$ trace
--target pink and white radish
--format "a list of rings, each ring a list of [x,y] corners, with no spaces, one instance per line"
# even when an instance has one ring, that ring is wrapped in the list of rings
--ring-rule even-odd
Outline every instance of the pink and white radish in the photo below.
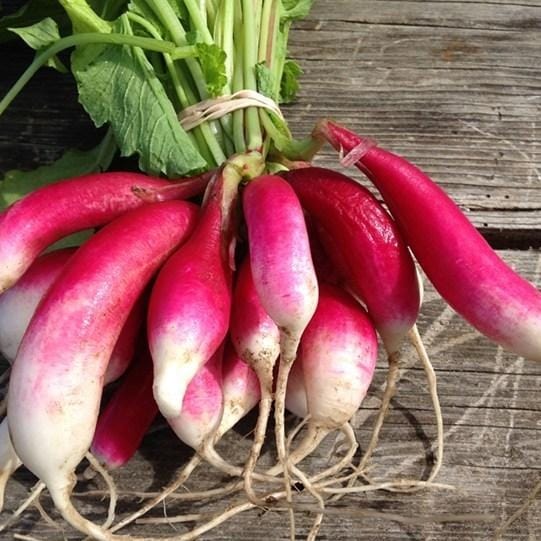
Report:
[[[129,210],[142,206],[146,202],[133,192],[132,188],[136,185],[140,188],[153,190],[170,186],[169,181],[136,173],[120,172],[109,172],[83,176],[50,184],[31,193],[13,204],[6,210],[0,223],[0,293],[10,287],[19,279],[39,253],[56,241],[74,232],[96,227],[107,223]],[[206,179],[201,176],[176,185],[175,198],[188,198],[198,193],[203,189]]]
[[[283,468],[288,501],[291,502],[291,489],[289,479],[284,420],[286,391],[288,374],[295,357],[300,338],[316,309],[318,297],[318,284],[311,256],[309,239],[302,209],[298,199],[290,185],[280,177],[267,174],[248,183],[243,193],[243,207],[248,233],[251,267],[255,287],[263,307],[280,329],[280,357],[275,396],[275,436],[279,461]],[[292,512],[290,518],[293,525]]]
[[[38,257],[15,285],[0,295],[0,352],[10,363],[14,360],[21,341],[31,319],[39,303],[51,286],[60,275],[69,259],[75,252],[76,248],[67,248],[46,253]],[[133,357],[136,338],[143,321],[144,303],[142,297],[133,307],[124,325],[107,366],[107,370],[104,380],[104,385],[113,382],[122,375]]]
[[[3,509],[5,490],[6,485],[12,475],[22,464],[12,445],[8,425],[7,418],[4,418],[0,424],[0,511]]]
[[[258,501],[251,484],[251,479],[262,448],[273,399],[273,390],[274,368],[280,352],[280,332],[276,324],[263,308],[253,280],[249,257],[245,257],[237,274],[237,279],[234,290],[230,326],[231,339],[240,358],[253,369],[259,381],[261,397],[259,404],[259,414],[254,436],[254,440],[250,454],[245,464],[244,479],[246,492],[252,501]]]
[[[150,353],[146,345],[141,345],[122,380],[99,415],[91,447],[92,454],[110,469],[117,468],[123,465],[131,459],[139,447],[143,438],[158,412],[157,406],[154,400],[152,392],[153,374]]]
[[[0,295],[0,352],[10,363],[14,360],[20,343],[32,316],[36,308],[46,292],[62,271],[69,258],[75,253],[74,247],[50,252],[38,257],[21,278],[16,285]]]
[[[161,413],[167,418],[178,416],[181,412],[184,394],[189,383],[198,371],[216,351],[225,338],[228,329],[231,304],[232,270],[231,256],[233,252],[236,227],[234,213],[239,183],[245,176],[257,174],[262,166],[261,155],[255,153],[238,157],[238,164],[233,157],[217,174],[209,185],[198,224],[192,236],[168,261],[161,270],[152,290],[148,314],[148,333],[150,348],[154,364],[154,395]]]
[[[145,206],[125,214],[108,225],[86,242],[69,261],[62,274],[62,279],[55,282],[39,306],[25,334],[12,369],[8,395],[8,422],[14,448],[24,465],[45,483],[56,506],[67,521],[80,530],[98,539],[108,540],[112,537],[98,526],[80,516],[71,503],[70,496],[75,479],[73,472],[89,448],[94,433],[107,363],[129,312],[148,282],[166,258],[191,233],[197,214],[197,207],[186,202],[173,201]]]
[[[382,195],[400,230],[427,276],[444,299],[463,317],[480,332],[504,348],[530,360],[541,361],[541,293],[529,282],[521,277],[501,259],[447,194],[424,173],[408,161],[377,146],[373,143],[330,121],[326,121],[318,128],[334,147],[351,154],[351,160],[375,185]]]

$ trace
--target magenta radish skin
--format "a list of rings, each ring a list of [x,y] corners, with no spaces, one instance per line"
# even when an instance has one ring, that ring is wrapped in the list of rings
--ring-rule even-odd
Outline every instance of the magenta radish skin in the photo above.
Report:
[[[74,232],[103,225],[127,211],[144,205],[145,201],[132,192],[134,185],[150,190],[162,188],[171,184],[165,180],[131,172],[109,172],[87,175],[54,183],[34,191],[12,205],[6,210],[0,223],[0,293],[10,287],[19,279],[39,253],[56,241]],[[203,180],[197,179],[183,184],[185,198],[191,197],[203,189]],[[181,198],[178,189],[174,197]]]
[[[10,363],[14,360],[20,343],[32,316],[45,293],[60,274],[68,260],[75,252],[75,248],[68,248],[47,253],[37,258],[21,278],[18,283],[0,296],[0,352]]]
[[[187,386],[182,405],[178,415],[169,417],[168,422],[180,440],[195,450],[201,450],[206,440],[214,436],[221,420],[223,407],[222,370],[222,347],[216,353],[196,373]]]
[[[27,468],[45,483],[57,507],[67,520],[84,531],[101,539],[108,538],[100,528],[76,514],[68,498],[75,479],[73,472],[90,446],[96,424],[106,367],[127,315],[148,282],[171,252],[190,234],[197,216],[197,206],[184,202],[172,201],[148,205],[125,214],[105,227],[76,252],[64,269],[61,280],[55,282],[40,304],[29,325],[12,368],[8,396],[8,423],[15,451]]]
[[[267,175],[258,178],[248,183],[243,193],[243,209],[248,231],[251,267],[254,283],[264,309],[283,332],[292,337],[299,338],[315,311],[318,295],[318,286],[311,256],[309,240],[301,206],[295,193],[286,181],[274,175]]]
[[[400,230],[430,281],[446,301],[477,330],[502,347],[530,360],[541,361],[541,293],[529,282],[520,276],[498,256],[450,197],[422,171],[404,159],[376,146],[366,145],[366,140],[331,122],[322,125],[322,131],[334,147],[349,152],[363,143],[367,149],[358,158],[357,165],[377,187],[394,217]]]
[[[231,340],[239,356],[253,368],[260,376],[262,383],[268,387],[268,392],[272,393],[272,371],[280,351],[280,333],[276,324],[263,308],[253,280],[249,256],[246,257],[241,264],[238,272],[233,294],[233,300],[231,313],[230,332]]]
[[[228,342],[225,347],[223,361],[222,377],[223,381],[222,385],[223,393],[223,412],[216,436],[220,437],[228,431],[249,412],[258,404],[261,395],[259,381],[257,376],[253,369],[239,356],[232,345]]]
[[[91,451],[98,460],[103,463],[110,469],[118,468],[128,462],[136,452],[140,445],[143,438],[158,412],[157,406],[154,400],[152,391],[153,375],[152,361],[148,350],[145,345],[137,354],[119,385],[100,414],[98,420],[91,447]]]
[[[284,174],[298,196],[303,206],[313,221],[321,242],[338,270],[344,275],[345,282],[364,303],[389,353],[397,352],[404,337],[417,321],[420,305],[420,294],[415,265],[394,221],[368,190],[341,173],[315,167],[292,171]]]
[[[162,415],[167,418],[179,415],[187,385],[199,370],[217,350],[227,334],[229,325],[232,291],[232,265],[231,256],[234,252],[236,221],[235,210],[239,184],[243,174],[253,168],[258,171],[261,163],[260,155],[248,154],[240,157],[241,162],[237,165],[234,158],[219,171],[208,185],[198,225],[189,240],[168,261],[161,270],[152,289],[147,319],[149,343],[154,365],[154,396]]]

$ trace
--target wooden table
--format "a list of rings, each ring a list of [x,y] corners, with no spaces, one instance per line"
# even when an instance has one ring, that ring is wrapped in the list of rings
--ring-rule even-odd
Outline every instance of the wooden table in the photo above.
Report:
[[[306,134],[319,117],[331,116],[417,163],[450,193],[500,254],[531,281],[541,285],[541,2],[537,0],[446,1],[370,0],[316,0],[312,13],[292,34],[290,52],[305,69],[298,102],[284,110],[296,134]],[[515,512],[540,480],[541,454],[541,367],[505,352],[488,342],[457,317],[428,284],[419,327],[438,375],[445,426],[445,457],[438,481],[455,486],[455,490],[428,489],[414,494],[376,492],[348,497],[327,513],[319,540],[491,540],[498,525]],[[52,160],[73,143],[86,148],[98,138],[78,106],[69,78],[43,70],[0,120],[0,171],[32,167]],[[406,347],[401,380],[373,462],[373,477],[389,479],[408,475],[426,478],[430,470],[435,427],[424,375],[412,352]],[[164,427],[156,427],[133,462],[113,475],[121,490],[156,490],[167,482],[173,472],[190,454]],[[288,539],[286,514],[258,510],[245,513],[204,536],[208,540]],[[382,391],[386,369],[383,357],[365,406],[355,423],[361,448],[366,443]],[[536,498],[503,538],[532,541],[541,538],[541,500]],[[14,44],[2,48],[1,94],[32,57],[23,47]],[[19,532],[42,540],[63,538],[32,509],[2,539]],[[240,438],[253,427],[253,415],[219,447],[224,455],[240,462],[250,443]],[[28,473],[21,470],[8,485],[6,509],[13,510],[34,481]],[[226,500],[215,504],[168,505],[168,514],[210,512],[230,502]],[[103,517],[106,503],[86,495],[77,500],[82,511],[99,520]],[[210,468],[202,468],[187,485],[195,490],[220,479]],[[139,526],[131,532],[173,535],[171,526]],[[297,514],[299,539],[305,537],[311,522],[310,514]],[[325,149],[317,163],[335,167],[338,161],[330,149]],[[329,440],[312,463],[321,466],[333,443]],[[481,514],[486,520],[448,520],[456,514]],[[135,500],[122,497],[120,512],[135,508]],[[101,486],[99,480],[80,484],[81,492]],[[263,458],[270,464],[274,452],[268,447]],[[78,535],[66,527],[65,538],[78,539]]]

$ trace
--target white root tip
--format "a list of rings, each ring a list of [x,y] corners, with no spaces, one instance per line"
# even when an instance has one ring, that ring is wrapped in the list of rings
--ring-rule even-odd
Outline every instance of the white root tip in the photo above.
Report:
[[[155,374],[153,389],[154,398],[162,415],[166,418],[174,418],[180,415],[182,408],[184,396],[189,382],[185,377],[178,377],[177,370],[172,371],[168,370],[162,370]]]

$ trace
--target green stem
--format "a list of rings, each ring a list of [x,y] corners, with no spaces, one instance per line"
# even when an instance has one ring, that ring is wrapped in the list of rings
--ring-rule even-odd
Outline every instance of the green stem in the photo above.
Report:
[[[171,38],[177,46],[185,46],[187,42],[185,30],[175,13],[171,7],[167,0],[146,0],[148,5],[160,20],[169,34]],[[199,64],[194,58],[186,58],[186,65],[190,73],[199,94],[198,97],[190,91],[190,84],[187,80],[185,86],[190,105],[195,104],[209,97],[206,87],[204,77]],[[216,135],[207,122],[200,126],[201,131],[217,165],[223,163],[227,158],[221,145],[220,144]]]
[[[253,0],[242,0],[243,18],[243,23],[244,67],[244,81],[245,89],[257,91],[257,83],[255,71],[255,67],[257,63],[258,48],[257,33],[257,19],[253,4]],[[247,146],[249,150],[261,150],[262,144],[262,135],[258,110],[254,107],[248,107],[246,110],[246,126]]]
[[[246,145],[244,127],[244,120],[245,114],[243,110],[233,111],[233,138],[236,152],[241,153],[246,151]],[[237,43],[234,47],[235,49],[235,56],[232,89],[234,93],[244,89],[244,78],[242,46]],[[242,31],[242,27],[241,0],[236,0],[235,4],[234,23],[235,35]]]
[[[206,23],[202,14],[201,9],[197,2],[193,0],[184,0],[184,3],[187,9],[192,20],[193,26],[192,28],[200,33],[204,43],[213,44],[214,42],[213,38]]]
[[[102,33],[92,32],[71,35],[60,39],[52,45],[36,55],[35,59],[19,78],[0,102],[0,115],[4,112],[14,99],[30,80],[33,76],[48,60],[64,50],[72,47],[81,46],[89,44],[109,44],[135,46],[148,50],[165,53],[172,53],[176,52],[184,57],[193,56],[196,54],[194,47],[190,46],[182,47],[178,47],[172,42],[130,35],[113,33]]]

